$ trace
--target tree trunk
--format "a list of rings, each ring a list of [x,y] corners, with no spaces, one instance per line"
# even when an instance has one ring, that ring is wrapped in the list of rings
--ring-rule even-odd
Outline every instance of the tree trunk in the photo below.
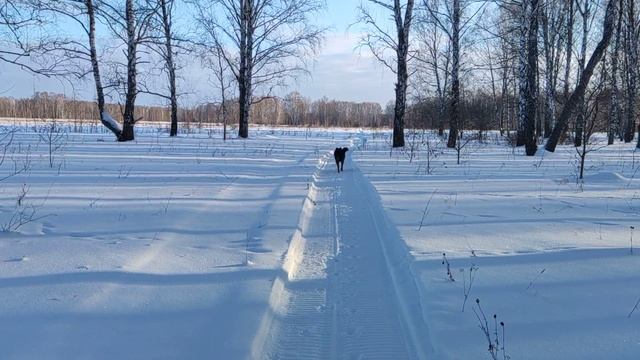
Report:
[[[171,18],[167,4],[167,0],[160,0],[160,7],[163,25],[163,30],[165,38],[165,60],[167,69],[169,85],[170,95],[171,121],[170,136],[176,136],[178,131],[178,118],[177,114],[178,110],[176,82],[176,71],[173,56],[172,37],[171,22]]]
[[[452,34],[451,40],[452,50],[451,86],[451,99],[449,117],[449,124],[450,128],[447,145],[448,148],[455,148],[458,137],[458,131],[460,130],[459,117],[460,86],[459,79],[459,44],[460,10],[460,0],[453,0]]]
[[[618,11],[618,16],[614,49],[612,50],[611,61],[611,88],[610,103],[608,123],[608,145],[613,145],[615,137],[620,131],[621,117],[621,111],[619,99],[618,78],[618,63],[620,48],[620,41],[622,22],[622,17],[623,11]],[[618,8],[623,9],[623,0],[620,0]]]
[[[567,25],[567,38],[565,54],[566,60],[565,66],[564,83],[564,87],[563,96],[566,103],[569,99],[569,82],[571,68],[571,64],[573,45],[573,37],[574,17],[575,13],[574,6],[574,0],[569,0],[569,9]]]
[[[404,147],[405,143],[404,134],[404,120],[406,104],[406,95],[408,74],[406,64],[406,59],[401,59],[399,58],[397,62],[397,82],[395,88],[395,99],[393,133],[393,147]],[[400,53],[399,49],[398,53]]]
[[[241,12],[240,45],[240,65],[238,82],[239,84],[239,125],[238,134],[240,138],[248,138],[248,132],[250,112],[252,101],[253,42],[253,20],[254,12],[253,5],[253,0],[243,0]]]
[[[503,136],[505,131],[505,122],[508,123],[508,119],[505,119],[510,114],[505,115],[506,99],[508,98],[509,86],[508,74],[509,70],[507,65],[506,67],[507,61],[503,60],[502,85],[501,89],[500,104],[500,126],[499,124],[500,135]],[[503,49],[503,53],[507,54],[506,53]]]
[[[439,117],[438,124],[438,136],[442,138],[444,135],[445,118],[444,120],[446,109],[446,99],[441,95],[438,100],[439,104],[438,105],[438,113]]]
[[[554,47],[553,35],[554,36],[558,37],[558,34],[552,34],[550,27],[548,13],[550,10],[547,6],[541,14],[543,23],[542,27],[545,63],[546,67],[545,76],[544,103],[543,137],[548,138],[555,120],[555,97],[556,93],[555,84],[554,73],[556,65],[554,55],[558,51],[552,47]]]
[[[520,21],[520,30],[518,54],[518,119],[516,137],[516,146],[523,146],[525,143],[525,132],[527,117],[527,107],[528,97],[527,92],[529,88],[527,83],[528,79],[528,60],[527,56],[528,46],[528,40],[531,11],[530,7],[531,5],[530,0],[521,0]]]
[[[588,34],[588,23],[590,15],[590,6],[589,1],[585,1],[584,5],[584,9],[581,9],[582,20],[582,39],[580,57],[578,60],[578,81],[580,77],[584,69],[586,57]],[[579,147],[582,145],[584,126],[586,114],[585,115],[586,109],[584,95],[579,99],[578,112],[576,119],[574,133],[574,146]]]
[[[129,141],[134,140],[135,112],[135,102],[137,94],[136,70],[137,60],[137,45],[135,37],[135,17],[133,0],[126,0],[126,11],[125,15],[126,19],[127,43],[127,86],[125,100],[125,106],[123,114],[123,130],[121,135],[118,140],[121,141]]]
[[[94,80],[96,88],[96,93],[99,113],[99,117],[104,126],[114,133],[117,139],[121,138],[122,131],[118,125],[105,111],[105,105],[104,90],[102,85],[99,67],[95,38],[96,31],[95,28],[95,11],[93,3],[93,0],[85,0],[85,4],[89,21],[89,32],[90,56]]]
[[[535,131],[538,97],[538,44],[537,40],[538,36],[538,22],[539,0],[531,0],[530,5],[530,14],[528,30],[527,50],[526,93],[524,129],[524,143],[527,156],[532,156],[536,153],[537,147],[537,139]]]
[[[638,52],[637,43],[638,39],[637,34],[635,8],[635,0],[631,0],[627,2],[626,41],[626,52],[628,65],[626,70],[627,74],[627,94],[626,113],[627,117],[624,138],[625,143],[631,142],[634,138],[636,127],[635,125],[637,88],[638,58]]]
[[[404,132],[404,121],[406,106],[406,97],[408,77],[407,62],[407,58],[409,47],[409,35],[412,17],[413,0],[407,2],[404,20],[402,20],[401,6],[395,6],[395,18],[398,41],[396,52],[397,64],[397,82],[395,88],[394,127],[393,125],[393,147],[404,147],[405,143]]]
[[[595,68],[602,58],[607,48],[612,37],[615,23],[616,7],[617,0],[609,0],[606,10],[602,35],[602,38],[596,47],[588,62],[586,67],[581,76],[577,87],[565,105],[545,146],[545,149],[550,152],[554,152],[560,137],[567,127],[568,121],[580,99],[584,94]]]

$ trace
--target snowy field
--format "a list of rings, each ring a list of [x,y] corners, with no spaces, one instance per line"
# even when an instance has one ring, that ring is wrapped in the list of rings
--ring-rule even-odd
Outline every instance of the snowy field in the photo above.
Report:
[[[336,130],[258,128],[249,140],[222,141],[219,128],[196,129],[173,140],[153,125],[139,126],[135,143],[117,143],[98,126],[8,125],[0,126],[0,330],[0,358],[5,359],[439,359],[492,359],[488,344],[498,338],[496,358],[527,359],[637,359],[640,355],[640,309],[632,310],[640,298],[640,246],[631,253],[632,235],[640,240],[640,228],[633,232],[640,215],[640,158],[631,145],[617,145],[600,149],[588,155],[585,183],[576,184],[576,153],[572,147],[560,147],[555,153],[529,159],[505,144],[471,142],[461,151],[461,161],[434,136],[407,137],[414,150],[389,152],[389,133]],[[331,153],[336,146],[350,146],[344,172],[338,174]],[[481,309],[486,314],[489,338],[483,333]],[[450,264],[450,276],[442,253]]]

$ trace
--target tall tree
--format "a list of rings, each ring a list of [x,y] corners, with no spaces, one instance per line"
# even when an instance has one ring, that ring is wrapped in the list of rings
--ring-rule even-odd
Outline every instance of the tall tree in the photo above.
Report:
[[[622,24],[622,19],[623,11],[618,11],[617,21],[614,46],[611,50],[611,66],[610,89],[611,87],[608,123],[608,145],[613,144],[615,138],[620,132],[620,128],[622,116],[619,97],[618,74]],[[623,0],[620,0],[618,5],[619,9],[623,9]]]
[[[176,36],[174,32],[173,19],[173,11],[176,0],[156,0],[158,9],[156,19],[153,27],[159,34],[155,36],[150,47],[155,53],[161,57],[163,63],[163,67],[167,77],[168,87],[168,95],[155,92],[153,93],[169,101],[171,121],[170,128],[170,136],[176,136],[178,132],[178,105],[177,82],[176,48],[175,44]]]
[[[544,138],[548,138],[551,132],[551,129],[555,122],[556,108],[557,89],[560,66],[560,62],[561,46],[564,40],[563,33],[564,24],[567,11],[566,1],[562,0],[546,0],[541,10],[541,15],[544,58],[545,67],[544,72],[544,115],[543,126]]]
[[[233,80],[234,78],[229,66],[224,60],[228,55],[222,47],[213,45],[215,46],[204,48],[201,56],[203,65],[214,73],[214,85],[219,92],[219,108],[217,120],[218,122],[223,124],[223,141],[226,141],[227,137],[227,127],[229,115],[229,107],[228,100],[231,96],[230,92],[233,85]]]
[[[626,82],[626,117],[624,135],[624,140],[627,144],[633,140],[635,132],[636,118],[638,71],[639,64],[638,41],[640,41],[638,31],[638,21],[635,6],[636,0],[626,0],[626,24],[624,37],[625,47],[625,71],[624,71]]]
[[[570,117],[575,110],[581,98],[584,94],[595,69],[598,64],[601,60],[607,48],[614,33],[616,20],[617,8],[617,0],[609,0],[606,8],[601,39],[594,50],[585,68],[580,77],[580,80],[576,88],[568,100],[558,118],[551,135],[547,141],[545,149],[550,152],[554,152],[561,135],[566,130],[568,123]]]
[[[537,149],[537,140],[535,130],[538,93],[538,36],[539,0],[522,0],[521,4],[520,25],[519,73],[518,77],[519,81],[519,113],[517,145],[525,145],[526,155],[530,156],[534,155]]]
[[[235,77],[238,87],[239,121],[238,135],[243,138],[247,138],[249,134],[250,107],[263,98],[254,96],[256,89],[264,86],[267,92],[266,96],[270,96],[273,89],[278,86],[306,71],[306,60],[316,52],[325,30],[314,25],[310,19],[323,8],[324,4],[322,0],[190,0],[196,5],[198,23],[214,46],[226,48],[229,55],[224,57],[224,61],[228,64]]]
[[[586,60],[588,36],[589,35],[590,27],[592,0],[585,0],[582,2],[576,0],[576,4],[579,12],[582,18],[582,33],[581,46],[578,61],[578,82],[584,69]],[[579,148],[582,144],[583,132],[585,124],[586,110],[586,105],[584,95],[579,101],[576,120],[575,119],[574,140],[574,145]]]
[[[364,6],[360,6],[360,21],[367,27],[367,31],[362,40],[362,44],[368,48],[376,58],[396,75],[393,129],[393,147],[403,147],[405,143],[404,133],[407,89],[409,80],[408,61],[410,42],[409,36],[413,18],[414,0],[403,2],[399,0],[388,1],[374,0],[367,0],[368,2],[389,12],[394,22],[395,34],[384,27],[370,9]],[[391,62],[384,53],[390,49],[394,54],[394,58]]]
[[[460,0],[453,0],[452,10],[451,29],[452,64],[451,71],[451,91],[449,115],[449,123],[450,129],[448,137],[447,146],[449,148],[455,148],[460,129],[460,112],[459,110],[460,98],[460,23],[461,13]]]
[[[121,41],[124,48],[125,64],[116,64],[120,66],[124,65],[125,71],[124,79],[117,67],[112,86],[120,90],[125,102],[122,113],[123,121],[122,131],[117,141],[130,141],[135,139],[134,130],[135,124],[143,118],[135,116],[135,109],[137,97],[141,91],[138,80],[139,65],[142,60],[139,48],[151,40],[152,21],[157,12],[157,4],[143,0],[125,0],[123,9],[116,0],[103,0],[99,13],[108,25],[115,37]]]
[[[450,4],[445,0],[442,7],[437,6],[437,0],[431,1],[423,0],[423,5],[431,20],[435,22],[441,30],[446,34],[449,41],[448,45],[450,53],[450,59],[446,60],[448,65],[450,62],[450,79],[449,110],[448,114],[449,118],[449,132],[448,136],[447,147],[455,149],[462,123],[460,115],[460,79],[462,71],[463,62],[461,48],[461,42],[472,32],[468,31],[476,26],[473,20],[478,18],[480,14],[484,14],[485,4],[478,4],[474,2],[462,0],[453,0]],[[474,12],[469,12],[471,16],[464,16],[467,10],[475,7]]]
[[[444,32],[438,24],[440,20],[436,18],[436,14],[440,13],[439,8],[441,5],[438,0],[423,0],[425,7],[432,10],[422,13],[417,24],[416,34],[418,46],[417,53],[415,57],[416,77],[415,81],[418,93],[435,93],[437,101],[438,112],[437,114],[438,118],[437,127],[439,136],[444,136],[444,130],[446,122],[446,110],[449,88],[450,71],[451,63],[451,50],[449,44],[449,38],[448,34]]]
[[[568,10],[566,28],[565,57],[565,62],[564,85],[563,95],[565,103],[568,101],[570,94],[570,82],[571,64],[573,56],[573,32],[575,24],[575,0],[567,0],[569,6]]]
[[[122,137],[122,128],[107,111],[105,105],[105,87],[101,76],[100,59],[98,53],[96,24],[100,6],[105,4],[100,0],[28,0],[28,4],[31,8],[36,9],[52,19],[52,24],[64,24],[68,22],[76,25],[72,28],[81,30],[81,37],[77,33],[62,35],[43,47],[39,47],[36,53],[40,60],[45,63],[46,68],[53,69],[56,74],[74,77],[78,79],[82,79],[91,74],[94,81],[99,118],[103,125],[111,131],[119,141]],[[64,33],[64,29],[52,29]],[[70,26],[60,25],[65,28]]]

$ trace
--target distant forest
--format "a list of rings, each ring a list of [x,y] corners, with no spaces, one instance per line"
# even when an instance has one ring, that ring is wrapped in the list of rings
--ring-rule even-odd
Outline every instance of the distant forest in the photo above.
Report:
[[[312,101],[294,92],[282,98],[271,97],[255,104],[251,110],[251,117],[256,124],[288,126],[387,128],[392,125],[394,105],[392,101],[384,107],[374,102],[355,102],[332,100],[325,98]],[[63,95],[37,91],[32,98],[18,99],[0,96],[0,117],[7,118],[85,120],[99,121],[96,101],[70,100]],[[517,96],[512,96],[503,98],[482,92],[466,93],[461,104],[461,116],[467,128],[479,131],[499,130],[502,134],[517,130]],[[424,129],[444,129],[448,124],[448,111],[441,112],[437,98],[433,97],[414,101],[407,109],[406,120],[409,128]],[[208,103],[191,107],[179,107],[178,112],[178,122],[185,124],[202,124],[223,123],[220,103]],[[140,106],[136,109],[143,122],[171,122],[170,106]],[[228,99],[226,107],[230,126],[234,126],[239,115],[237,99]],[[114,114],[117,120],[122,120],[122,107],[117,104],[105,104],[110,114]],[[607,119],[604,112],[600,114],[595,131],[607,131]],[[598,99],[601,109],[609,106],[607,95]],[[542,133],[542,121],[537,121],[537,132]],[[539,116],[545,114],[540,110]]]
[[[351,127],[378,127],[389,126],[393,115],[385,112],[380,104],[371,102],[358,103],[354,102],[323,99],[311,101],[294,92],[282,98],[274,97],[267,98],[255,104],[250,111],[254,123],[267,125],[305,126],[330,127],[334,126]],[[37,92],[33,97],[25,99],[17,99],[6,97],[0,97],[0,117],[5,118],[88,120],[100,121],[96,101],[72,100],[60,94]],[[208,103],[191,107],[181,107],[178,111],[178,121],[182,123],[200,124],[224,122],[220,103]],[[171,122],[171,110],[169,106],[141,106],[136,107],[137,114],[145,121],[158,122]],[[237,99],[229,99],[226,103],[227,117],[233,119],[229,125],[235,125],[238,114]],[[106,103],[106,109],[118,120],[122,120],[122,105]]]

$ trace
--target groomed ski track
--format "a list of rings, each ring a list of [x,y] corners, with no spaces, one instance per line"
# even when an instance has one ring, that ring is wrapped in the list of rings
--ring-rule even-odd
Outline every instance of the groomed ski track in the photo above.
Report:
[[[424,359],[433,358],[433,351],[417,288],[411,271],[408,251],[398,232],[387,219],[375,189],[361,173],[353,161],[348,161],[344,171],[338,175],[331,152],[320,158],[301,213],[298,228],[292,237],[283,264],[283,272],[274,282],[269,301],[270,307],[264,317],[253,343],[251,357],[255,359]]]

